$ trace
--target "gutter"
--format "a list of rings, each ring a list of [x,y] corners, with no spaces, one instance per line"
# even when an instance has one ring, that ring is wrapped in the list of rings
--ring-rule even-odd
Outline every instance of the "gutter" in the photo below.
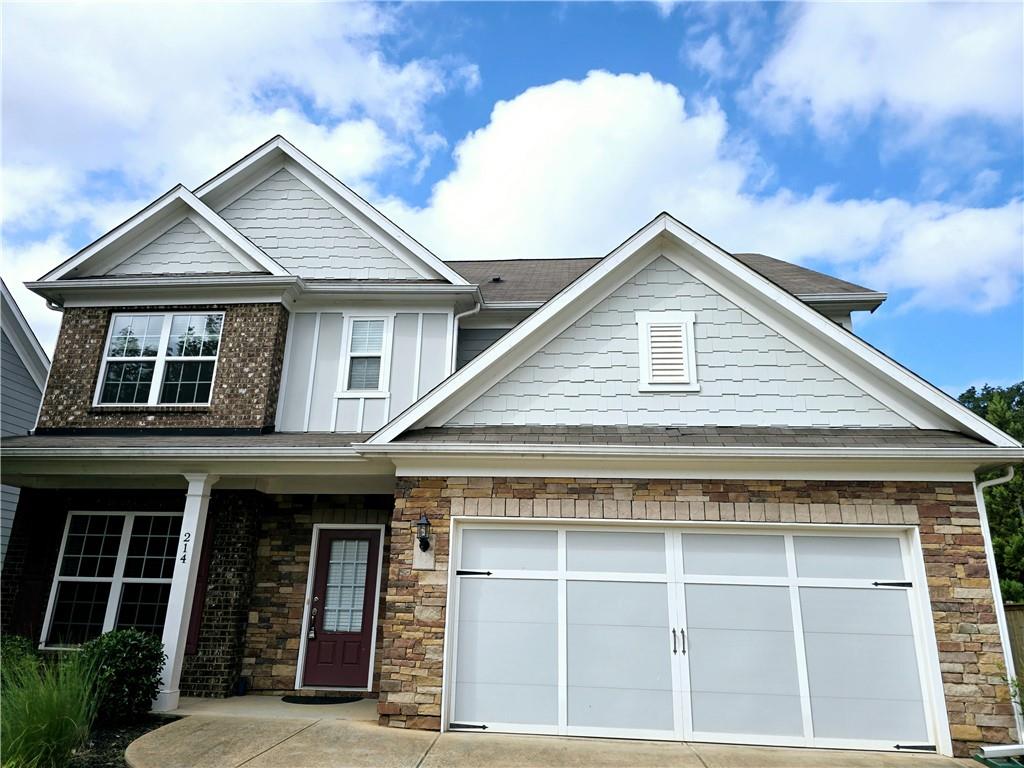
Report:
[[[449,371],[449,375],[455,372],[457,363],[458,336],[461,319],[477,314],[483,306],[478,292],[477,300],[472,308],[461,313],[455,315],[453,319],[453,333]]]

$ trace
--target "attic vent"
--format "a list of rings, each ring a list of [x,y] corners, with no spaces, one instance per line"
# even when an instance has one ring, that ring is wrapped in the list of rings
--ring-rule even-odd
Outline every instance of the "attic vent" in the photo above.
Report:
[[[694,344],[694,313],[670,311],[638,312],[637,317],[640,369],[640,391],[699,391],[696,373],[696,360]]]
[[[491,282],[494,283],[499,283],[503,282],[503,279],[500,275],[496,275],[491,278]]]

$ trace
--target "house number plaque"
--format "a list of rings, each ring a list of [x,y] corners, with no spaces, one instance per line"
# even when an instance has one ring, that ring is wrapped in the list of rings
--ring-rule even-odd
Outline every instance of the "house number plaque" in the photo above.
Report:
[[[182,536],[182,551],[179,559],[182,564],[187,563],[188,557],[188,546],[191,539],[191,532],[185,531]]]

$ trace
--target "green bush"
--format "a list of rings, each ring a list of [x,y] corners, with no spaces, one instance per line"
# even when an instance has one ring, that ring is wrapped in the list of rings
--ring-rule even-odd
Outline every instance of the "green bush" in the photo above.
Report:
[[[4,768],[55,768],[66,765],[75,751],[86,742],[96,713],[95,672],[88,659],[75,652],[67,652],[43,665],[27,656],[6,668],[0,704],[0,760]]]
[[[109,632],[83,645],[82,654],[96,669],[99,700],[97,716],[99,721],[108,724],[120,724],[136,722],[148,713],[159,688],[160,675],[165,659],[161,638],[135,629],[126,629]]]
[[[39,659],[35,645],[29,638],[15,635],[0,636],[0,685],[4,684],[10,670],[19,668],[26,664],[37,665]]]

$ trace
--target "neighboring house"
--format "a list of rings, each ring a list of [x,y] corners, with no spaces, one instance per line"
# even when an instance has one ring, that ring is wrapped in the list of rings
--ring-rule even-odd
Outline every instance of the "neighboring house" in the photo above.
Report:
[[[1022,446],[851,333],[851,313],[878,308],[885,295],[757,254],[729,254],[667,214],[660,214],[601,260],[444,262],[283,139],[276,138],[193,191],[179,186],[29,286],[65,313],[35,434],[4,441],[3,478],[23,490],[3,577],[3,630],[27,633],[46,647],[74,644],[116,627],[137,626],[162,635],[168,659],[156,708],[173,709],[180,695],[226,696],[244,679],[250,691],[268,694],[334,692],[377,697],[381,724],[401,727],[966,753],[976,742],[1012,742],[1017,731],[1005,678],[1005,626],[976,471],[1022,461]]]
[[[0,437],[25,436],[34,428],[49,370],[50,362],[23,314],[4,282],[0,279],[0,293],[2,297],[0,320]],[[3,484],[0,488],[0,562],[4,561],[11,529],[18,503],[19,488]]]

